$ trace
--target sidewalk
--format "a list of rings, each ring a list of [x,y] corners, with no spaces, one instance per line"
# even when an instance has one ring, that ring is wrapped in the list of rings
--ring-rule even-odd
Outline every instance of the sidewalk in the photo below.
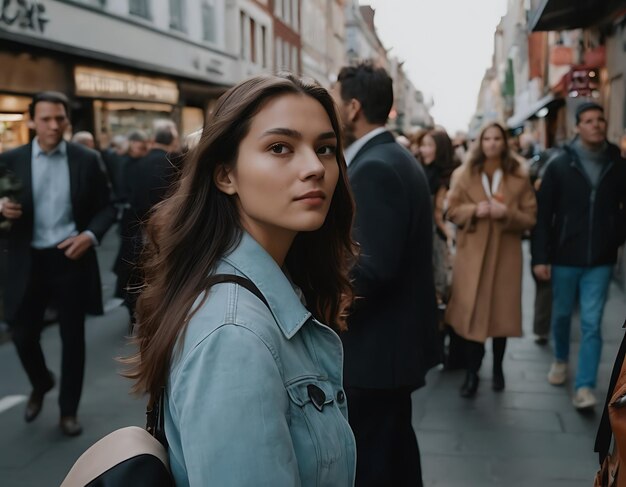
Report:
[[[571,404],[571,383],[559,388],[547,383],[546,377],[552,358],[550,345],[542,347],[534,344],[532,330],[534,286],[526,260],[523,291],[523,324],[525,337],[508,341],[504,365],[506,388],[501,394],[491,390],[491,344],[487,342],[487,352],[481,373],[481,383],[477,397],[473,400],[462,399],[458,393],[465,372],[445,372],[435,369],[429,373],[426,387],[414,393],[414,423],[420,445],[425,485],[443,487],[494,486],[589,487],[598,467],[597,456],[593,451],[596,431],[600,416],[600,406],[595,413],[583,415],[576,411]],[[624,292],[613,284],[603,319],[604,346],[600,368],[597,396],[603,405],[615,356],[624,332],[621,327],[626,317],[626,302]],[[575,318],[572,327],[571,365],[575,371],[578,349],[578,322]]]

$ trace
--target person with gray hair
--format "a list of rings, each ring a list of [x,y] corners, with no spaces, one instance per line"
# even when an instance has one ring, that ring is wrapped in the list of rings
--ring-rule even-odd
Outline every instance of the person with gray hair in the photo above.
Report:
[[[90,132],[86,131],[79,131],[74,134],[71,140],[74,143],[82,145],[90,149],[95,150],[95,143],[94,136]]]

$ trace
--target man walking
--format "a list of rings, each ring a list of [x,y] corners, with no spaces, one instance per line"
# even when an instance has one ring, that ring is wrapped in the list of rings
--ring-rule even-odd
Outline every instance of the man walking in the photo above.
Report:
[[[1,215],[12,222],[8,237],[7,274],[12,277],[5,290],[5,311],[19,357],[33,387],[25,411],[25,421],[32,422],[41,411],[45,393],[54,387],[55,380],[46,365],[40,342],[44,311],[52,299],[57,307],[63,349],[59,401],[61,417],[60,426],[63,433],[69,436],[80,435],[82,428],[76,417],[83,384],[85,353],[84,324],[86,312],[102,313],[101,287],[95,247],[115,220],[115,213],[110,201],[106,175],[102,172],[98,153],[77,144],[64,142],[63,134],[68,124],[68,100],[62,93],[45,92],[35,95],[30,106],[30,127],[37,135],[31,143],[0,155],[0,164],[13,172],[23,183],[21,195],[14,200],[3,200]]]
[[[548,375],[548,381],[554,385],[564,385],[568,374],[568,366],[571,316],[578,296],[580,307],[581,339],[573,405],[580,410],[591,408],[597,403],[593,393],[596,382],[602,344],[601,323],[613,266],[616,262],[617,250],[626,238],[626,161],[622,159],[618,148],[606,140],[607,125],[602,107],[595,103],[584,103],[576,111],[576,121],[578,137],[547,165],[538,194],[538,218],[532,241],[533,271],[538,280],[552,280],[553,299],[551,324],[553,337],[555,358]]]
[[[362,64],[341,69],[334,91],[349,146],[345,152],[349,177],[356,203],[355,238],[361,247],[361,255],[353,276],[357,300],[348,322],[348,331],[342,335],[345,351],[344,382],[348,398],[349,418],[357,443],[357,466],[356,485],[361,486],[422,486],[419,448],[411,422],[411,392],[424,385],[425,373],[439,361],[437,340],[436,305],[432,265],[432,211],[427,180],[419,165],[408,151],[395,142],[393,135],[384,128],[393,103],[392,81],[384,69]]]

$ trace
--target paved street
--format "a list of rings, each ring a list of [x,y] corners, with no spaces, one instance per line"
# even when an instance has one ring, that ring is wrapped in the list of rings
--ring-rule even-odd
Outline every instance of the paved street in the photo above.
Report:
[[[545,377],[551,358],[549,347],[539,348],[532,340],[531,325],[534,289],[530,276],[526,274],[524,290],[524,322],[526,337],[510,341],[505,360],[506,391],[497,395],[490,388],[490,353],[485,359],[480,390],[476,399],[471,401],[461,399],[457,392],[463,377],[463,372],[430,371],[428,386],[414,395],[414,422],[420,443],[425,483],[429,486],[582,486],[589,486],[597,467],[593,443],[599,415],[580,415],[571,406],[568,388],[556,388],[547,384]],[[0,345],[0,411],[12,402],[19,402],[0,413],[0,485],[8,487],[55,486],[59,484],[72,463],[86,447],[117,427],[143,424],[143,401],[128,395],[129,381],[117,375],[121,367],[113,358],[130,352],[123,339],[127,329],[127,315],[124,309],[115,306],[104,316],[89,319],[87,328],[88,352],[87,372],[80,414],[85,430],[83,435],[75,439],[63,438],[57,426],[57,388],[48,394],[42,415],[33,423],[27,426],[22,419],[25,396],[29,393],[29,386],[11,344]],[[605,346],[601,368],[600,395],[604,394],[616,350],[622,333],[621,325],[626,314],[626,305],[623,292],[615,286],[611,292],[604,323]],[[111,297],[113,280],[108,270],[116,250],[116,235],[111,231],[100,250],[106,298]],[[58,330],[53,325],[44,331],[43,342],[50,366],[58,375],[60,352]],[[578,351],[575,343],[572,352]]]

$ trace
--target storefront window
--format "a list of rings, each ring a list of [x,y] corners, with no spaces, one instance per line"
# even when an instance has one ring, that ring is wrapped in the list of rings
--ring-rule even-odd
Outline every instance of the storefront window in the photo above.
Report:
[[[167,104],[135,102],[123,102],[94,100],[95,135],[99,147],[104,148],[108,146],[112,137],[116,135],[126,135],[135,130],[142,130],[151,136],[155,121],[166,119],[172,119],[172,106]]]
[[[29,142],[29,132],[27,124],[28,118],[28,105],[30,102],[30,98],[24,97],[0,94],[0,153],[16,148]]]

